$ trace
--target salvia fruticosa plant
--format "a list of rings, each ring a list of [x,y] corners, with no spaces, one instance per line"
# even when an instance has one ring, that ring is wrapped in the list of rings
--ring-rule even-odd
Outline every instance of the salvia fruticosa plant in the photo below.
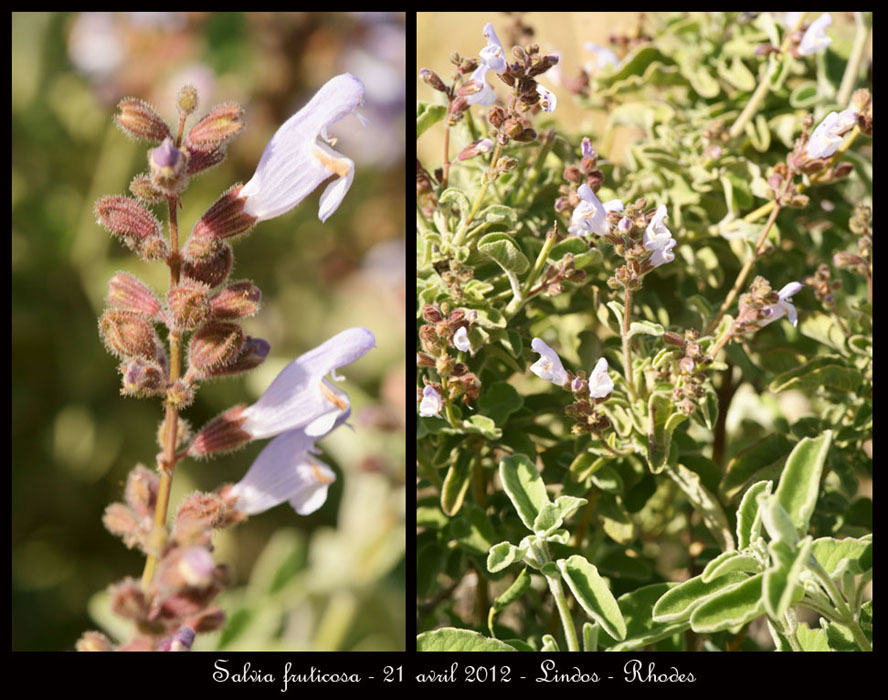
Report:
[[[332,176],[320,198],[319,217],[323,222],[336,210],[352,183],[355,163],[331,147],[336,141],[326,130],[356,110],[363,100],[363,83],[348,73],[329,79],[306,105],[283,124],[267,146],[251,180],[231,187],[198,219],[180,248],[179,211],[189,179],[224,160],[229,141],[244,128],[243,109],[235,103],[219,104],[184,130],[199,101],[195,87],[185,85],[178,94],[178,127],[173,131],[153,107],[135,97],[122,100],[113,121],[127,137],[159,144],[148,151],[148,171],[135,177],[129,187],[134,196],[102,196],[94,205],[98,223],[142,259],[169,267],[169,287],[163,297],[130,273],[119,271],[108,282],[107,308],[99,320],[99,332],[109,352],[119,360],[123,396],[161,400],[165,415],[157,430],[158,452],[153,470],[139,464],[128,475],[122,501],[105,509],[104,527],[147,557],[141,578],[127,577],[109,587],[111,612],[131,622],[131,638],[114,640],[100,632],[86,632],[76,644],[78,650],[182,651],[190,649],[196,634],[222,628],[226,614],[213,600],[231,583],[227,565],[213,560],[213,534],[286,501],[302,516],[321,508],[336,474],[316,456],[316,443],[350,416],[349,397],[329,379],[341,379],[335,371],[367,353],[376,344],[373,334],[365,328],[346,329],[288,364],[254,404],[233,406],[195,432],[181,413],[191,405],[201,384],[217,378],[241,374],[261,365],[271,350],[268,341],[246,335],[238,322],[259,312],[261,290],[252,280],[229,280],[234,261],[233,244],[261,221],[285,214]],[[272,437],[239,482],[188,495],[168,519],[170,489],[174,473],[188,459],[203,459]],[[168,236],[151,208],[154,204],[168,214]]]
[[[863,81],[870,17],[854,12],[850,41],[834,40],[829,13],[685,13],[639,17],[632,30],[611,36],[611,47],[585,45],[593,60],[575,77],[540,45],[558,46],[558,37],[540,37],[518,16],[499,29],[478,26],[478,56],[450,55],[451,65],[420,70],[429,92],[417,107],[417,135],[443,129],[443,153],[417,164],[418,648],[422,650],[871,650],[872,312],[871,95]],[[559,131],[557,103],[569,100],[608,116],[603,135]],[[622,159],[611,151],[617,126],[636,129]]]

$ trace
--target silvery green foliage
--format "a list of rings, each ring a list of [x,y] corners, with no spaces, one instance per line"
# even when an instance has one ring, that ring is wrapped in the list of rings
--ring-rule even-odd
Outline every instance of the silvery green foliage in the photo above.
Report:
[[[417,583],[420,650],[702,650],[871,650],[872,504],[868,486],[872,471],[872,110],[855,42],[869,32],[869,17],[858,12],[854,26],[819,20],[820,12],[785,18],[769,13],[648,14],[631,35],[614,37],[613,60],[591,62],[575,80],[565,65],[544,106],[534,81],[551,67],[514,17],[478,31],[480,58],[451,55],[453,65],[425,68],[417,111],[417,139],[436,129],[446,133],[447,152],[417,162],[417,437],[418,497]],[[578,134],[563,130],[550,106],[570,101],[609,115],[603,134]],[[501,41],[509,67],[484,70],[485,37]],[[799,48],[813,22],[830,29],[813,54]],[[484,103],[470,102],[478,72],[485,76]],[[612,150],[618,128],[632,135],[623,155]],[[542,47],[559,38],[535,35]],[[818,147],[828,129],[829,150]]]

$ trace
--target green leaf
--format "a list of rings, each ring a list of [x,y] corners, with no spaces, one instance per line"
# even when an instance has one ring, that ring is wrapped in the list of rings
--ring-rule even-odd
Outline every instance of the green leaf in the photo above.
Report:
[[[450,517],[458,513],[463,504],[464,498],[470,483],[473,457],[473,453],[456,449],[457,455],[456,461],[449,467],[442,486],[441,495],[441,510]]]
[[[522,521],[528,529],[533,530],[534,522],[544,506],[551,503],[544,483],[534,464],[525,456],[520,454],[504,458],[499,464],[499,475],[504,489],[512,502]]]
[[[682,583],[675,585],[663,594],[656,602],[652,610],[653,620],[657,622],[680,622],[688,620],[695,609],[712,597],[726,589],[737,585],[749,578],[742,573],[734,572],[707,582],[703,581],[702,575],[694,577]]]
[[[416,130],[416,136],[417,138],[429,128],[445,117],[446,111],[446,106],[421,101],[417,101]]]
[[[744,494],[737,511],[737,524],[736,528],[738,544],[738,549],[745,550],[753,541],[759,537],[761,526],[761,516],[759,512],[759,504],[756,498],[761,494],[770,495],[773,485],[773,481],[761,481],[751,485]]]
[[[477,312],[476,323],[481,326],[488,329],[506,328],[507,322],[502,313],[498,310],[491,307],[475,307],[475,311]]]
[[[719,59],[719,76],[736,88],[745,92],[751,92],[755,89],[757,82],[755,77],[751,71],[746,66],[740,58],[735,56],[732,60],[729,68],[724,60]]]
[[[788,513],[779,502],[776,495],[768,496],[763,494],[758,497],[760,515],[764,526],[771,539],[784,541],[792,545],[799,539],[793,521]]]
[[[484,221],[494,224],[504,224],[509,228],[514,228],[517,224],[518,220],[518,216],[514,209],[505,205],[499,204],[492,204],[479,212],[473,221]]]
[[[807,314],[800,320],[798,328],[801,334],[836,350],[844,354],[845,350],[846,336],[831,315],[820,312],[812,312]]]
[[[565,581],[573,594],[588,615],[601,625],[602,629],[617,640],[624,640],[626,635],[626,625],[618,604],[607,584],[600,576],[596,567],[580,555],[574,555],[566,560],[558,560],[557,564]]]
[[[471,555],[480,556],[486,555],[493,545],[497,535],[491,522],[484,510],[474,503],[468,503],[462,509],[459,515],[452,520],[450,526],[450,533],[462,549]]]
[[[553,246],[549,255],[549,259],[554,260],[559,260],[569,253],[575,256],[588,252],[590,249],[588,244],[581,238],[572,236]]]
[[[522,397],[513,386],[505,382],[500,382],[492,385],[482,394],[478,401],[478,409],[492,420],[496,425],[504,425],[510,415],[521,408],[524,402]]]
[[[522,274],[530,268],[530,262],[512,238],[504,233],[491,233],[484,236],[478,243],[477,247],[483,254],[491,258],[504,270],[517,274]]]
[[[787,512],[800,533],[806,532],[817,500],[824,464],[832,442],[832,431],[826,430],[818,439],[805,438],[798,443],[788,458],[775,493],[777,499]]]
[[[416,641],[416,651],[516,651],[513,647],[496,639],[489,638],[471,630],[454,628],[443,628],[419,634]]]
[[[637,535],[637,527],[617,495],[603,494],[598,501],[598,513],[602,520],[602,526],[606,534],[617,543],[627,545],[634,541]]]
[[[540,651],[543,652],[559,652],[559,647],[557,641],[551,634],[545,634],[542,638],[542,645]]]
[[[762,600],[762,582],[764,574],[757,574],[714,595],[694,610],[690,618],[691,628],[698,633],[710,633],[743,625],[764,613],[764,604]]]
[[[568,470],[573,480],[580,483],[593,474],[606,464],[607,458],[588,452],[581,452],[573,461]]]
[[[745,484],[755,476],[762,476],[769,471],[775,473],[792,448],[793,443],[782,434],[774,433],[759,441],[750,447],[742,451],[729,461],[719,489],[724,499],[731,499],[742,490]]]
[[[813,81],[806,81],[796,86],[790,94],[789,99],[790,106],[794,108],[807,110],[817,104],[821,99],[818,88],[817,83]]]
[[[488,417],[479,415],[473,415],[468,420],[464,420],[462,424],[465,431],[469,433],[479,434],[490,440],[497,440],[501,437],[502,433],[501,429],[497,428],[493,420]]]
[[[471,208],[467,195],[457,188],[451,187],[443,192],[439,198],[439,205],[457,204],[456,205],[460,211],[460,218],[461,220],[466,218]]]
[[[653,393],[650,398],[648,404],[649,421],[647,459],[652,473],[657,474],[665,468],[670,452],[672,434],[676,427],[687,418],[684,414],[674,411],[673,403],[670,398],[658,393]]]
[[[671,583],[659,583],[642,587],[619,597],[617,601],[626,625],[626,636],[623,642],[618,643],[603,630],[599,642],[600,646],[605,647],[612,651],[627,651],[637,649],[686,630],[689,626],[689,622],[658,623],[654,621],[651,614],[653,606],[664,593],[677,584]]]
[[[701,575],[703,582],[708,582],[732,572],[759,572],[762,568],[761,564],[758,559],[750,554],[734,551],[728,551],[721,554],[707,564]]]
[[[856,574],[862,573],[870,567],[861,562],[862,555],[872,543],[853,538],[837,539],[829,537],[825,537],[814,540],[811,553],[832,579],[839,579],[846,570]]]
[[[533,524],[533,530],[542,537],[559,528],[563,523],[563,519],[560,515],[559,510],[554,504],[550,503],[542,507]]]
[[[763,587],[763,598],[766,612],[774,619],[781,619],[791,604],[802,598],[803,590],[799,583],[799,578],[806,565],[811,550],[812,538],[808,536],[799,542],[796,549],[783,541],[771,541],[768,546],[773,564],[764,572]]]
[[[521,557],[520,549],[508,542],[501,542],[491,548],[488,553],[487,564],[488,571],[495,573],[504,569],[516,561],[520,561]]]
[[[628,337],[630,338],[635,335],[642,334],[650,335],[658,337],[662,336],[665,332],[665,328],[659,324],[646,321],[639,321],[637,322],[631,322]]]
[[[837,357],[820,357],[804,365],[778,375],[770,384],[770,391],[777,393],[791,389],[806,390],[814,390],[821,387],[847,392],[855,392],[863,380],[862,374],[858,369],[846,366],[845,361]]]
[[[598,647],[598,636],[600,628],[598,625],[590,622],[585,622],[582,629],[583,645],[583,651],[589,652],[592,651],[596,651]]]
[[[510,587],[496,598],[493,605],[494,610],[499,611],[516,601],[528,590],[531,584],[531,576],[528,568],[526,566],[517,577]]]
[[[811,629],[804,623],[799,623],[796,629],[796,638],[800,646],[803,651],[833,651],[829,646],[827,632],[823,629]]]
[[[722,550],[733,550],[735,547],[731,530],[726,515],[716,497],[702,485],[699,475],[679,463],[675,468],[667,468],[667,473],[680,487],[702,518],[706,526]]]

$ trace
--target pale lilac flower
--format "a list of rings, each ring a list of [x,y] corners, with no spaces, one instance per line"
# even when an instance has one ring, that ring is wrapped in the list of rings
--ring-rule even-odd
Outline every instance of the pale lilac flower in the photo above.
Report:
[[[423,397],[420,404],[419,415],[425,417],[440,417],[440,412],[443,408],[443,402],[439,393],[431,386],[427,385],[423,391]]]
[[[598,361],[589,378],[588,383],[590,396],[593,398],[606,398],[614,390],[614,384],[608,373],[608,364],[605,358],[601,357]]]
[[[583,158],[593,159],[596,157],[596,153],[592,146],[591,141],[588,137],[584,137],[581,143],[581,150]]]
[[[791,302],[791,298],[803,288],[802,284],[798,282],[791,282],[786,285],[779,291],[778,296],[779,300],[777,304],[765,308],[764,312],[767,318],[762,321],[760,328],[774,321],[786,316],[793,326],[797,326],[797,312],[794,306]]]
[[[581,200],[572,215],[569,229],[570,233],[583,237],[591,232],[601,236],[608,234],[612,227],[607,220],[607,213],[611,211],[623,211],[623,201],[615,199],[603,204],[598,199],[593,191],[585,184],[579,187],[577,193]]]
[[[338,380],[343,379],[335,374],[336,370],[357,360],[375,346],[375,336],[365,328],[358,327],[343,331],[293,361],[284,368],[257,401],[243,410],[239,417],[244,420],[239,427],[253,439],[266,438],[297,429],[303,430],[307,436],[318,439],[343,422],[350,414],[350,403],[346,393],[327,379],[328,374]]]
[[[611,50],[605,47],[600,46],[592,42],[586,42],[583,48],[595,55],[595,66],[597,70],[601,70],[607,67],[611,67],[615,68],[619,66],[620,60],[618,56]]]
[[[563,387],[568,381],[568,376],[557,353],[551,348],[540,338],[533,338],[531,345],[533,351],[538,353],[542,356],[529,368],[532,372],[541,378]]]
[[[319,218],[324,222],[340,205],[354,178],[354,162],[331,148],[335,141],[328,133],[327,128],[354,112],[363,101],[364,87],[360,80],[347,72],[333,78],[323,85],[307,104],[280,127],[266,147],[254,175],[241,190],[240,196],[245,199],[244,212],[261,220],[273,218],[287,212],[298,204],[323,182],[334,175],[339,176],[328,185],[320,197]]]
[[[453,339],[454,346],[461,351],[466,352],[472,352],[471,344],[468,338],[467,330],[465,326],[461,326],[454,334]]]
[[[806,152],[809,158],[816,159],[830,157],[837,151],[842,141],[842,136],[856,124],[858,113],[854,108],[848,108],[840,113],[834,112],[829,113],[813,132],[806,146]]]
[[[505,52],[495,32],[491,23],[487,23],[483,29],[483,34],[487,42],[487,46],[479,52],[482,61],[488,65],[490,69],[500,74],[504,73],[508,66],[505,56]]]
[[[540,105],[543,110],[549,113],[553,112],[557,105],[557,98],[553,93],[541,85],[537,84],[537,91],[540,96]]]
[[[654,251],[649,261],[656,267],[674,260],[674,254],[670,250],[677,244],[663,222],[668,218],[666,205],[661,205],[657,210],[653,218],[646,229],[643,238],[643,243],[645,250]]]
[[[831,44],[831,39],[826,33],[826,29],[831,23],[831,14],[825,13],[812,23],[805,33],[798,47],[798,53],[803,56],[807,56],[812,55],[827,48]]]
[[[281,433],[262,450],[243,478],[229,490],[229,496],[236,499],[236,509],[247,516],[263,512],[287,500],[298,514],[307,515],[317,510],[325,502],[329,485],[335,481],[335,474],[329,467],[315,458],[313,452],[315,438],[306,434],[304,430],[296,429]]]
[[[486,76],[491,68],[483,60],[477,69],[471,75],[470,80],[480,83],[482,86],[482,90],[471,95],[466,98],[468,104],[477,104],[483,106],[488,106],[493,104],[496,99],[496,95],[493,89],[486,81]]]

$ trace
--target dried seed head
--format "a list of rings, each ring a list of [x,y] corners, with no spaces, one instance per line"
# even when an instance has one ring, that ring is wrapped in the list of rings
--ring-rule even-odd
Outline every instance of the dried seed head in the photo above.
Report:
[[[186,259],[183,266],[183,273],[186,277],[196,281],[202,282],[212,288],[224,283],[230,273],[233,261],[233,253],[229,244],[222,242],[216,241],[213,252],[203,259],[195,260]]]
[[[187,136],[187,143],[196,150],[208,151],[213,150],[223,145],[239,132],[244,127],[243,112],[241,106],[235,103],[226,103],[217,106],[190,129]]]
[[[157,352],[160,342],[151,324],[138,314],[132,312],[111,310],[104,313],[99,322],[100,333],[109,351],[121,359],[140,358],[154,362],[157,358]]]
[[[134,312],[155,320],[161,320],[163,316],[160,302],[148,286],[140,280],[126,272],[119,271],[109,280],[108,287],[109,291],[106,300],[110,307],[117,310]]]
[[[209,370],[226,366],[237,358],[240,353],[244,343],[244,335],[240,326],[234,323],[211,321],[194,333],[189,344],[189,359],[190,365],[199,375]]]
[[[258,312],[261,298],[261,290],[253,283],[249,281],[242,281],[231,284],[212,297],[209,302],[213,317],[217,319],[232,319],[253,316]]]
[[[158,142],[172,136],[171,130],[167,124],[150,104],[136,98],[124,98],[118,105],[119,113],[113,117],[114,122],[122,132],[131,138],[135,139]]]
[[[210,307],[209,303],[210,287],[202,282],[192,280],[186,277],[177,285],[170,289],[167,296],[168,316],[173,328],[180,331],[188,331],[196,329],[210,317]]]

